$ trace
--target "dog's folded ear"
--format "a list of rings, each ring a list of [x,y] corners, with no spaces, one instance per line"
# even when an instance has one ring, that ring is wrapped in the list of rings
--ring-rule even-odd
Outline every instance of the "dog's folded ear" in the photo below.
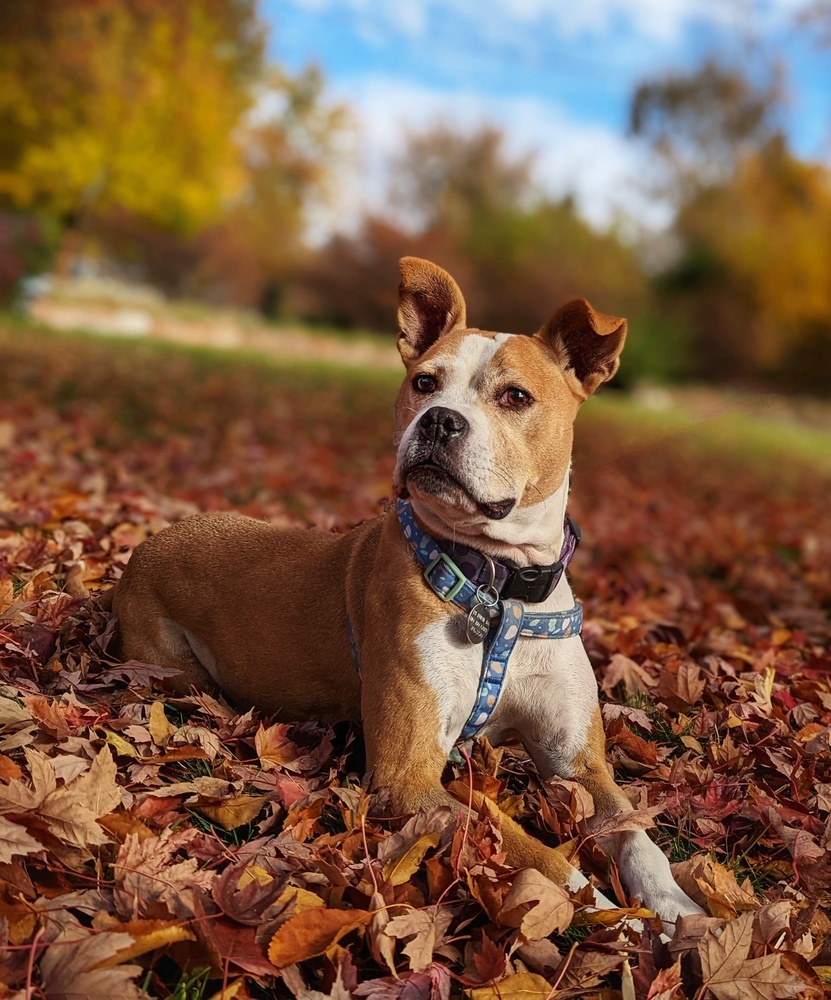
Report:
[[[627,331],[627,320],[599,313],[584,299],[571,301],[562,307],[536,335],[553,350],[559,363],[567,373],[571,373],[579,384],[579,390],[587,396],[594,392],[600,384],[612,378],[619,368],[619,357],[623,347]]]
[[[398,348],[403,360],[407,363],[417,358],[442,336],[457,328],[464,328],[466,321],[466,308],[464,299],[455,281],[446,271],[429,261],[413,257],[403,257],[400,262],[401,277],[398,315],[399,329]]]

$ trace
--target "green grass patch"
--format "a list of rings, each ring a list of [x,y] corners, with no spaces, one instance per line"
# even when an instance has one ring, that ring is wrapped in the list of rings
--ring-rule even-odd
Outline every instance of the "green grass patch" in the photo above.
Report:
[[[617,440],[628,447],[638,448],[657,443],[669,444],[674,439],[688,447],[715,454],[743,465],[769,467],[770,461],[780,461],[784,464],[783,475],[792,464],[806,466],[823,473],[831,473],[831,432],[799,424],[785,424],[737,410],[707,419],[696,419],[677,405],[658,411],[637,403],[623,393],[606,392],[588,401],[578,419],[578,427],[597,428],[603,425],[614,426]]]

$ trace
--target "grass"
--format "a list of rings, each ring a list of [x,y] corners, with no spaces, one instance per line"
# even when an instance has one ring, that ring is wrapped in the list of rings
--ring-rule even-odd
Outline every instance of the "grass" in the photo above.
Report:
[[[583,423],[613,423],[632,447],[642,447],[649,441],[676,437],[699,448],[752,465],[768,464],[773,458],[787,467],[793,464],[808,465],[822,472],[831,472],[831,432],[797,424],[785,424],[737,410],[714,418],[697,420],[678,406],[660,412],[635,403],[626,395],[610,391],[588,401],[579,419]]]
[[[290,378],[293,387],[310,390],[323,384],[336,385],[347,392],[367,393],[390,406],[402,377],[399,371],[342,364],[330,358],[281,356],[264,351],[190,346],[153,339],[133,340],[128,338],[78,332],[56,332],[22,319],[7,316],[0,318],[0,346],[6,366],[23,355],[35,364],[15,382],[36,388],[43,402],[62,408],[89,397],[95,386],[90,384],[90,373],[99,361],[111,377],[123,382],[120,419],[126,430],[143,437],[152,421],[154,402],[143,384],[130,392],[131,373],[176,368],[179,379],[209,386],[213,379],[235,374],[241,376],[255,394],[277,390]],[[793,463],[831,473],[831,432],[800,425],[782,423],[736,411],[712,419],[696,420],[678,406],[659,412],[634,402],[627,394],[607,392],[589,400],[579,418],[577,428],[578,440],[580,427],[614,423],[618,447],[644,448],[651,441],[675,437],[700,448],[755,465],[768,464],[773,459],[783,464],[783,476]],[[57,377],[36,362],[57,351],[66,361],[76,357],[78,365],[63,363],[64,377]],[[118,352],[118,366],[112,366],[113,350]],[[4,380],[0,372],[0,391]]]

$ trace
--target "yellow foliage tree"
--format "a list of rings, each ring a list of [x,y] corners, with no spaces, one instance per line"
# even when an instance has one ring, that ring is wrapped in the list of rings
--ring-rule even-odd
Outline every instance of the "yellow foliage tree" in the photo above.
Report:
[[[831,342],[831,171],[822,164],[802,161],[791,155],[780,139],[742,158],[731,181],[723,186],[703,190],[679,212],[678,229],[688,247],[704,248],[713,263],[710,280],[704,284],[706,310],[713,335],[733,342],[733,355],[744,358],[746,370],[771,373],[788,366],[789,358],[806,339]],[[728,300],[732,308],[728,315],[715,299]]]
[[[243,174],[233,133],[253,98],[252,85],[261,72],[263,42],[252,0],[17,0],[2,6],[0,36],[0,200],[19,210],[41,209],[70,223],[84,213],[117,206],[180,232],[195,229],[217,215],[224,201],[243,185]]]

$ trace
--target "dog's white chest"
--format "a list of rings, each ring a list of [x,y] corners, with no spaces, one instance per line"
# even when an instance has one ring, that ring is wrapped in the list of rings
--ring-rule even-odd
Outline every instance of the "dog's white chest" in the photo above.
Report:
[[[524,741],[557,741],[569,754],[582,750],[597,701],[596,683],[580,637],[561,639],[520,637],[512,653],[499,701],[481,732],[495,744],[512,732],[521,734]],[[476,701],[483,665],[483,646],[462,642],[460,631],[445,619],[427,625],[416,640],[425,679],[436,696],[439,710],[438,742],[445,752],[449,752],[469,717]]]

